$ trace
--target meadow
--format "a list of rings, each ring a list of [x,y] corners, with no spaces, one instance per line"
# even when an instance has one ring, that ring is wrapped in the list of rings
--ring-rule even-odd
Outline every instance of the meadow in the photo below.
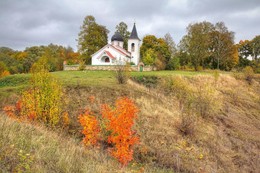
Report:
[[[221,72],[217,75],[213,72],[169,71],[145,72],[131,72],[131,78],[140,77],[156,76],[159,81],[154,88],[150,89],[139,83],[132,82],[122,85],[118,84],[112,72],[104,71],[61,71],[52,73],[60,82],[63,87],[66,98],[64,98],[64,110],[69,112],[71,122],[69,128],[65,129],[59,128],[54,129],[46,127],[39,123],[20,122],[7,117],[3,111],[0,114],[0,169],[4,172],[15,169],[27,170],[33,172],[256,172],[260,169],[259,165],[260,131],[260,88],[259,77],[255,78],[251,84],[242,78],[235,78],[232,73]],[[80,110],[88,107],[98,114],[100,110],[100,105],[106,103],[112,105],[117,98],[126,96],[134,100],[139,109],[138,118],[134,127],[140,137],[140,143],[135,147],[134,160],[125,168],[121,168],[119,164],[105,152],[105,148],[85,148],[81,142],[82,137],[77,119]],[[30,75],[26,74],[10,75],[0,80],[0,94],[1,108],[6,105],[15,103],[23,90],[30,86]],[[90,104],[89,99],[92,95],[96,100],[96,104]]]

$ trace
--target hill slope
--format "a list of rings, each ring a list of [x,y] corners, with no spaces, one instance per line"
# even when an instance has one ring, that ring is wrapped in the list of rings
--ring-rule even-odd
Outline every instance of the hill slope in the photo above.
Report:
[[[145,167],[145,172],[258,172],[260,169],[259,165],[260,141],[260,84],[255,80],[251,86],[242,80],[237,80],[229,75],[222,75],[217,79],[210,75],[191,75],[181,74],[181,80],[185,79],[186,83],[196,95],[195,106],[189,114],[183,114],[180,105],[180,99],[173,93],[177,90],[170,91],[173,95],[166,92],[164,77],[177,74],[158,75],[160,79],[156,88],[148,89],[141,85],[132,82],[125,85],[118,85],[111,74],[107,72],[69,72],[53,73],[62,80],[67,98],[66,105],[72,120],[69,134],[58,135],[55,131],[39,126],[33,126],[29,124],[21,124],[1,116],[1,140],[0,151],[10,151],[11,155],[7,160],[17,160],[17,152],[21,149],[32,154],[34,163],[40,163],[39,167],[32,166],[32,170],[38,170],[58,172],[83,172],[93,170],[100,172],[115,172],[119,167],[114,161],[101,150],[86,150],[80,144],[79,126],[77,120],[78,110],[91,106],[95,113],[99,113],[99,105],[103,103],[113,103],[119,96],[127,96],[133,99],[141,110],[135,127],[141,139],[140,145],[136,147],[135,161],[141,165],[122,171],[139,170],[140,167]],[[18,95],[19,85],[12,86],[10,84],[0,87],[0,93],[6,90],[4,98],[6,103],[14,103]],[[209,109],[210,113],[206,116],[201,116],[198,110],[204,100],[208,98],[209,104],[203,104],[209,106],[215,105],[214,109]],[[95,96],[97,104],[92,106],[87,99],[91,96]],[[189,126],[180,126],[184,120],[191,120]],[[192,134],[183,134],[185,128],[190,128]],[[13,144],[17,149],[12,149]],[[139,73],[133,75],[138,77]]]

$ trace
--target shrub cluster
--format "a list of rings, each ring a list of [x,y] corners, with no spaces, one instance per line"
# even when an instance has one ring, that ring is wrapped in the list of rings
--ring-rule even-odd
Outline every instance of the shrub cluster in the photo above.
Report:
[[[187,135],[191,135],[194,133],[196,120],[196,116],[200,116],[203,118],[208,118],[217,113],[221,105],[218,96],[216,89],[210,84],[204,85],[200,80],[200,78],[196,78],[193,85],[190,84],[187,79],[179,76],[168,78],[164,83],[164,90],[167,95],[174,98],[178,101],[180,112],[181,112],[180,119],[176,124],[177,128],[182,134]]]
[[[87,109],[84,114],[79,114],[79,122],[83,128],[82,132],[84,135],[83,143],[87,146],[93,146],[97,145],[102,138],[106,140],[106,142],[112,146],[109,150],[110,154],[118,160],[122,165],[122,166],[126,166],[133,158],[133,147],[139,140],[132,128],[134,124],[134,120],[137,118],[137,114],[138,110],[133,101],[128,98],[124,97],[116,100],[115,107],[110,107],[109,105],[105,104],[101,106],[101,110],[102,118],[98,121],[96,116],[94,116],[92,112]]]
[[[148,88],[154,88],[158,85],[159,79],[157,76],[135,76],[130,78],[132,79],[132,80],[138,83],[143,85]]]
[[[63,94],[62,92],[62,88],[58,82],[48,71],[45,63],[44,62],[33,65],[32,72],[31,86],[30,88],[22,92],[22,96],[15,106],[6,106],[4,109],[9,116],[14,117],[18,117],[27,119],[32,120],[37,120],[44,123],[48,126],[53,127],[61,123],[62,117],[62,98]],[[67,124],[69,120],[66,120]],[[68,119],[68,115],[66,118]]]
[[[129,80],[130,72],[130,65],[128,64],[125,65],[119,64],[115,67],[114,75],[116,79],[119,84],[123,84],[127,83],[128,78]]]

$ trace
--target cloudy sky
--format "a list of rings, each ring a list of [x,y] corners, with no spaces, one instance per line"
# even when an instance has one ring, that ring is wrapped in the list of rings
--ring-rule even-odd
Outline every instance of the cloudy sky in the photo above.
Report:
[[[171,35],[177,44],[186,32],[186,27],[191,23],[206,21],[213,23],[220,21],[224,22],[230,31],[235,31],[235,41],[254,38],[256,35],[260,35],[260,0],[0,0],[0,47],[4,46],[12,48],[16,50],[22,50],[28,47],[38,45],[47,45],[50,43],[66,46],[70,46],[77,50],[77,42],[76,40],[85,16],[92,15],[96,18],[97,23],[104,25],[110,30],[109,41],[115,30],[115,26],[122,21],[128,24],[129,30],[131,30],[135,21],[140,39],[147,34],[152,34],[162,38],[168,31]]]

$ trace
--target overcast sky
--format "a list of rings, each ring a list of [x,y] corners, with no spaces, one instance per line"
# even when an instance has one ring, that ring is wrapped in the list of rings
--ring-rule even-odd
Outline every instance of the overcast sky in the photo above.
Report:
[[[230,31],[235,31],[235,41],[251,39],[260,34],[260,0],[0,0],[0,47],[5,46],[17,50],[22,50],[27,47],[39,45],[47,45],[50,43],[66,46],[70,46],[77,50],[77,42],[76,40],[85,16],[92,15],[96,18],[97,23],[106,26],[109,31],[110,29],[109,42],[112,35],[115,31],[115,26],[122,21],[126,23],[131,32],[133,25],[135,21],[140,39],[149,33],[161,38],[169,31],[177,45],[186,32],[186,27],[191,23],[206,21],[213,23],[220,21],[224,22]]]

